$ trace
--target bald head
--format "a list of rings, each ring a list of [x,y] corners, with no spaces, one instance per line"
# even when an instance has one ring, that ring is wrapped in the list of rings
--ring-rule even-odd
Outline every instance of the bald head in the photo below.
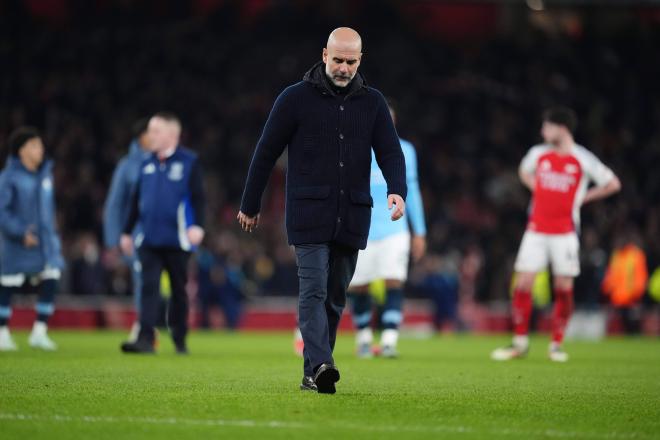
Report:
[[[361,60],[362,52],[362,43],[360,35],[353,29],[345,27],[341,27],[334,30],[329,36],[326,48],[323,49],[322,59],[326,66],[325,70],[328,77],[336,87],[345,87],[349,84],[356,74]]]
[[[328,49],[332,48],[337,50],[361,53],[362,47],[362,43],[360,35],[353,29],[345,27],[340,27],[331,32],[328,39],[327,44]]]

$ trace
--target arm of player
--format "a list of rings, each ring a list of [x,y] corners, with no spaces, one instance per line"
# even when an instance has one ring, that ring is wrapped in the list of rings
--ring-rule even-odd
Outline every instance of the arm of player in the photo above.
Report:
[[[520,179],[524,186],[528,188],[531,192],[534,192],[534,189],[535,177],[533,173],[529,173],[521,169],[519,171],[519,175]]]
[[[119,163],[113,174],[109,191],[108,192],[103,212],[103,235],[105,247],[110,248],[118,246],[123,226],[125,211],[128,201],[130,200],[131,190],[130,186],[126,179],[126,159],[122,159]]]
[[[607,184],[600,186],[596,186],[588,190],[583,200],[582,204],[584,204],[605,198],[621,190],[621,183],[619,178],[614,174]]]
[[[542,147],[537,146],[531,148],[522,159],[519,166],[518,172],[520,179],[525,187],[527,187],[532,193],[534,192],[536,169],[538,160],[542,153],[546,150]]]
[[[426,252],[426,226],[424,214],[424,209],[419,184],[416,153],[413,145],[409,145],[403,150],[406,162],[408,193],[406,208],[412,232],[411,247],[411,255],[414,262],[419,262]]]

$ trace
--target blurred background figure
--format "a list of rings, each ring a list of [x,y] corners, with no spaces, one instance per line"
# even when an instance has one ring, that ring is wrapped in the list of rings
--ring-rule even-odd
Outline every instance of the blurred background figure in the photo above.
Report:
[[[555,362],[566,362],[569,356],[562,348],[565,331],[574,309],[574,280],[580,273],[579,245],[580,211],[583,205],[608,197],[621,189],[619,178],[592,153],[576,143],[574,137],[577,127],[577,117],[574,111],[566,107],[552,107],[544,111],[541,132],[543,143],[533,146],[523,158],[519,167],[519,174],[522,184],[530,190],[531,196],[528,225],[522,239],[514,267],[516,274],[512,303],[513,337],[511,346],[494,350],[491,355],[492,360],[503,361],[525,357],[529,349],[529,327],[533,306],[532,292],[538,273],[551,268],[554,303],[552,318],[552,337],[548,350],[548,357]]]
[[[8,323],[12,313],[11,298],[26,284],[39,292],[35,308],[36,316],[28,342],[31,347],[51,351],[56,350],[57,346],[47,334],[47,324],[54,311],[54,301],[64,263],[59,235],[56,230],[56,214],[53,178],[53,162],[45,157],[45,149],[39,130],[25,126],[16,129],[7,140],[9,156],[5,167],[0,175],[0,242],[2,246],[0,256],[0,351],[12,351],[18,349],[9,332]]]
[[[204,230],[205,198],[201,167],[197,154],[182,146],[180,142],[182,127],[179,117],[169,112],[159,112],[150,118],[148,125],[149,137],[154,152],[142,165],[136,188],[132,195],[126,220],[120,238],[120,248],[125,255],[130,256],[137,250],[141,268],[140,274],[142,283],[139,333],[136,341],[127,341],[121,344],[121,351],[125,353],[153,353],[160,306],[163,271],[166,271],[170,291],[167,323],[176,352],[183,355],[189,354],[186,340],[188,332],[188,301],[187,290],[189,257],[201,243],[205,234]],[[142,232],[135,242],[132,235],[137,224],[142,224]]]
[[[105,247],[116,253],[120,253],[119,244],[122,229],[127,219],[130,202],[138,180],[142,164],[152,153],[149,146],[147,125],[149,118],[142,118],[135,122],[132,129],[133,137],[130,144],[128,153],[122,157],[113,173],[110,186],[104,207],[103,220],[103,234]],[[136,253],[131,256],[121,256],[130,269],[133,292],[133,297],[136,315],[140,315],[141,266]],[[128,340],[132,342],[136,342],[140,329],[139,318],[132,325]],[[134,229],[133,234],[133,241],[142,234],[142,226],[138,223]]]
[[[602,286],[603,293],[608,296],[611,304],[617,312],[627,335],[636,335],[640,333],[641,300],[646,291],[648,279],[648,270],[646,256],[640,245],[638,234],[629,229],[616,239],[615,247],[609,262]]]
[[[79,236],[74,246],[72,256],[70,260],[71,282],[71,290],[73,294],[80,295],[102,295],[107,293],[108,274],[103,266],[101,250],[94,234],[90,233],[84,233]]]
[[[198,250],[196,257],[198,292],[197,296],[201,315],[200,327],[204,329],[211,329],[211,317],[212,306],[219,306],[224,315],[224,321],[227,328],[233,330],[238,328],[242,312],[242,288],[245,277],[243,273],[240,255],[236,249],[237,240],[233,233],[224,232],[209,240],[211,244],[210,249],[203,246]]]
[[[438,331],[462,331],[464,326],[460,319],[458,307],[459,301],[459,284],[460,276],[459,271],[460,255],[455,251],[444,255],[430,254],[423,259],[421,265],[421,280],[418,285],[432,301],[434,307],[433,320],[434,327]]]

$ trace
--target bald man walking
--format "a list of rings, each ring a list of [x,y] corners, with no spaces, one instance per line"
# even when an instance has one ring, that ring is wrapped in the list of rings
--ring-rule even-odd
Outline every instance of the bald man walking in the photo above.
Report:
[[[244,230],[250,232],[258,226],[261,200],[267,181],[277,159],[288,145],[286,224],[289,243],[295,247],[299,280],[299,324],[304,343],[304,375],[300,389],[335,394],[340,375],[333,358],[337,329],[346,301],[346,291],[356,266],[358,250],[366,247],[373,203],[370,192],[371,148],[387,182],[388,205],[393,222],[404,215],[407,188],[404,156],[384,96],[377,90],[368,86],[358,70],[362,54],[362,43],[358,32],[348,28],[339,28],[332,32],[322,53],[322,61],[313,66],[304,76],[302,81],[286,88],[277,98],[258,143],[249,169],[238,219]]]

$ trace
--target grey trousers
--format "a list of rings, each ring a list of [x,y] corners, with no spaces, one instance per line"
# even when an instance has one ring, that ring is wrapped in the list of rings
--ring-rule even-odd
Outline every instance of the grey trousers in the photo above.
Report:
[[[346,291],[354,273],[359,250],[332,242],[327,243],[295,245],[299,280],[299,300],[298,317],[300,329],[304,343],[304,375],[313,376],[317,368],[324,363],[335,363],[332,354],[334,349],[337,331],[346,300]]]

